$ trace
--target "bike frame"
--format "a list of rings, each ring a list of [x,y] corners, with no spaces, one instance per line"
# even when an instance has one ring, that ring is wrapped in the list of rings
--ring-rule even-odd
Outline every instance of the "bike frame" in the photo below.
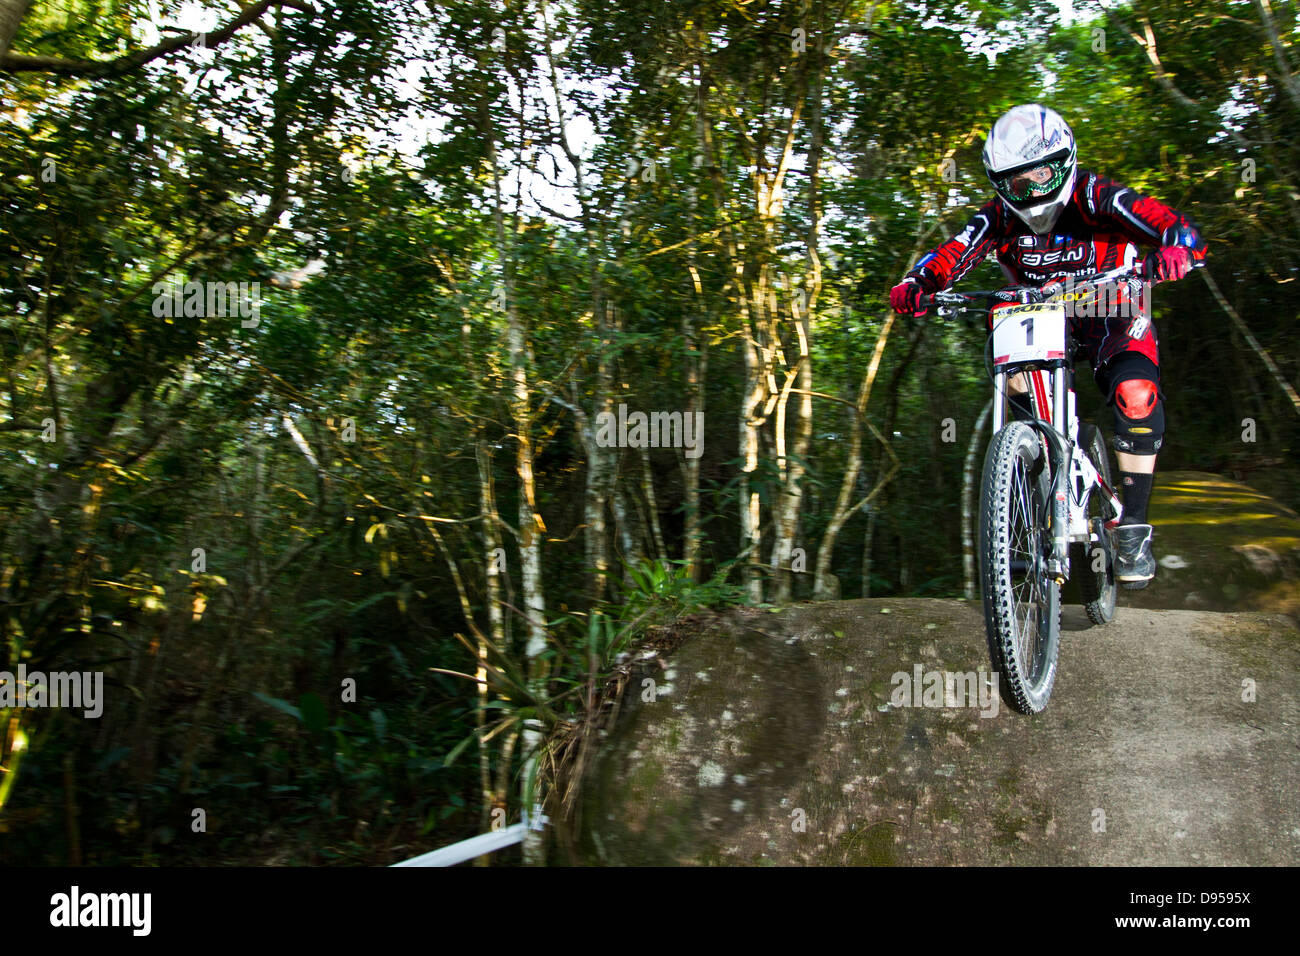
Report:
[[[1122,503],[1115,491],[1105,483],[1087,453],[1080,453],[1075,390],[1071,388],[1072,362],[1067,309],[1063,302],[1050,303],[1051,294],[1038,289],[1019,289],[1014,300],[1004,292],[938,293],[928,298],[941,311],[976,311],[984,315],[988,309],[973,310],[960,307],[981,299],[996,299],[1009,308],[992,308],[993,339],[1001,323],[1014,322],[1025,326],[1030,346],[1041,315],[1044,324],[1060,326],[1048,330],[1047,340],[1063,344],[1058,350],[1036,349],[1029,357],[994,356],[993,373],[994,398],[992,435],[996,435],[1006,425],[1010,383],[1017,374],[1027,386],[1036,418],[1024,422],[1041,435],[1051,475],[1048,523],[1051,552],[1047,557],[1047,573],[1061,584],[1069,577],[1069,544],[1077,541],[1110,549],[1099,518],[1091,527],[1087,517],[1090,495],[1099,494],[1113,511],[1112,525],[1122,516]],[[1099,286],[1141,274],[1141,263],[1114,269],[1073,284],[1074,288]]]
[[[1020,374],[1025,382],[1037,418],[1025,422],[1042,435],[1051,473],[1049,500],[1051,507],[1049,527],[1052,552],[1048,560],[1048,573],[1061,584],[1069,575],[1068,547],[1071,541],[1105,545],[1102,529],[1089,527],[1087,512],[1090,494],[1100,493],[1113,510],[1117,521],[1122,512],[1120,497],[1104,481],[1088,455],[1079,451],[1076,393],[1070,385],[1072,362],[1068,357],[1051,359],[1008,362],[994,365],[994,395],[993,434],[997,434],[1005,424],[1011,378]],[[1057,315],[1048,315],[1048,321],[1069,322],[1062,307]],[[1000,317],[997,309],[994,313],[994,323],[1014,321],[1014,313]],[[1062,336],[1067,345],[1065,352],[1071,351],[1068,333]]]

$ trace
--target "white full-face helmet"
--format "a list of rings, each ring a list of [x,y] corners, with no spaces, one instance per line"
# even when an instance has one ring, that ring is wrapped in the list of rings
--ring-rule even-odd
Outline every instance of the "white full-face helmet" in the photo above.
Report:
[[[995,122],[984,146],[983,160],[987,174],[995,190],[1010,210],[1027,224],[1035,234],[1044,234],[1052,228],[1072,196],[1076,178],[1077,154],[1075,139],[1069,126],[1055,110],[1035,104],[1015,106]]]

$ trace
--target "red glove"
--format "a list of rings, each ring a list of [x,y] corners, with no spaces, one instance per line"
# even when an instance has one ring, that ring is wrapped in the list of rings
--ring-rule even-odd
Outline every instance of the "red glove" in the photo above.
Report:
[[[920,298],[923,293],[915,279],[908,278],[891,289],[890,294],[890,304],[896,313],[921,316],[927,313],[929,309],[920,307]]]
[[[1154,280],[1160,282],[1180,280],[1191,271],[1193,262],[1193,252],[1185,246],[1167,246],[1162,248],[1152,257],[1154,261]]]

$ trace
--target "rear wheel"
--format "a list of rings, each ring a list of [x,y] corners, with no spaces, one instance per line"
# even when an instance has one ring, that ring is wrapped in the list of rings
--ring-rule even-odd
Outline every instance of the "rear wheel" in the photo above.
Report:
[[[1049,474],[1043,445],[1033,428],[1022,422],[1010,422],[993,438],[985,461],[980,510],[980,553],[982,593],[989,650],[1004,701],[1022,713],[1037,713],[1047,705],[1056,673],[1060,620],[1060,585],[1048,575],[1049,537],[1046,530],[1049,513]]]
[[[1076,543],[1071,545],[1071,574],[1078,580],[1087,616],[1093,624],[1102,625],[1113,620],[1116,608],[1117,585],[1114,573],[1114,549],[1111,534],[1104,525],[1116,516],[1113,510],[1095,489],[1088,498],[1088,523],[1092,539],[1088,544]],[[1079,428],[1079,446],[1088,456],[1108,487],[1113,488],[1109,463],[1109,453],[1100,429],[1092,424],[1081,422]]]

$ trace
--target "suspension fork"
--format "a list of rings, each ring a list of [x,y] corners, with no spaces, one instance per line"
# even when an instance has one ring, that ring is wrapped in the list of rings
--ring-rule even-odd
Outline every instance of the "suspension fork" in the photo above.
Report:
[[[1069,409],[1067,400],[1068,382],[1068,368],[1056,367],[1051,372],[1052,388],[1053,428],[1046,429],[1057,441],[1051,489],[1052,530],[1053,555],[1049,563],[1049,573],[1053,574],[1058,584],[1064,584],[1068,567],[1068,550],[1069,462],[1074,451],[1074,443],[1070,435]]]
[[[1007,405],[1008,385],[1008,374],[1004,371],[998,371],[994,377],[993,417],[990,435],[996,436],[1005,424],[1006,419],[1005,412]]]
[[[1048,456],[1051,479],[1048,502],[1049,534],[1051,553],[1046,562],[1048,574],[1059,584],[1065,582],[1068,566],[1068,464],[1075,445],[1066,433],[1057,430],[1056,425],[1068,427],[1066,394],[1068,387],[1068,368],[1056,367],[1051,370],[1052,420],[1034,419],[1025,422],[1032,427],[1044,438]],[[1009,375],[1003,368],[995,374],[992,434],[996,435],[1006,422]],[[1034,374],[1024,370],[1026,376]]]
[[[1068,368],[1056,367],[1051,370],[1051,422],[1037,417],[1027,423],[1043,437],[1050,464],[1050,479],[1048,503],[1050,553],[1046,562],[1048,575],[1059,584],[1064,584],[1068,573],[1069,495],[1069,462],[1075,450],[1075,444],[1068,434]]]

